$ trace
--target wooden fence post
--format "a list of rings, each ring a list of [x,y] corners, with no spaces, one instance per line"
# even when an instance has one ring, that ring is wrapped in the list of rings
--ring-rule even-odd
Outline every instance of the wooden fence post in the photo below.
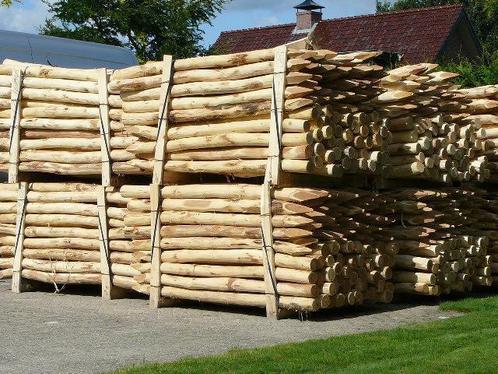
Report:
[[[272,221],[272,187],[278,187],[281,179],[281,158],[283,127],[282,129],[283,117],[283,111],[285,103],[286,74],[287,70],[287,46],[284,45],[275,49],[274,70],[272,93],[272,102],[270,118],[269,154],[267,167],[261,193],[261,218],[262,250],[266,299],[266,312],[268,317],[278,319],[281,315],[279,307],[279,299],[277,289],[277,285]]]
[[[24,243],[24,237],[25,223],[27,199],[28,185],[26,182],[21,182],[19,185],[17,204],[16,236],[14,250],[14,259],[12,281],[11,287],[13,292],[20,293],[24,291],[25,285],[22,279],[22,266]]]
[[[101,148],[102,158],[101,156],[102,168],[102,180],[101,184],[104,186],[110,186],[111,182],[112,168],[110,155],[111,151],[110,121],[109,114],[108,76],[107,69],[99,69],[98,74],[99,109],[100,122]]]
[[[9,140],[9,160],[8,183],[19,183],[19,170],[20,148],[20,133],[21,111],[21,102],[22,96],[21,92],[22,86],[23,73],[20,68],[13,68],[12,72],[11,95],[11,126]]]

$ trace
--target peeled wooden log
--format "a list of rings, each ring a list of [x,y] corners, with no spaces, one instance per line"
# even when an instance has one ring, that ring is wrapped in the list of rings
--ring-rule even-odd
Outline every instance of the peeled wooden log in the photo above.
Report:
[[[246,199],[250,199],[259,200],[261,196],[261,186],[248,184],[201,184],[193,185],[164,186],[161,192],[162,199],[196,199],[213,198],[241,200]],[[280,188],[272,191],[272,198],[278,200],[295,202],[300,203],[323,199],[329,196],[329,192],[321,189],[299,188],[291,188]],[[128,197],[147,197],[148,187],[144,187],[137,190],[136,194]],[[16,201],[17,197],[12,198]],[[14,193],[12,196],[18,196]]]
[[[219,135],[230,133],[256,133],[269,132],[270,128],[270,121],[268,117],[264,119],[251,119],[236,121],[229,121],[220,123],[204,124],[183,124],[180,126],[169,127],[167,135],[169,140],[173,140],[192,137]],[[283,119],[283,130],[285,133],[294,132],[308,132],[311,127],[311,122],[304,120]]]
[[[94,239],[99,239],[99,233],[96,228],[92,229],[86,229],[74,227],[37,227],[31,226],[25,228],[25,236],[28,238],[71,238]]]
[[[72,164],[38,161],[31,162],[21,162],[19,166],[19,171],[24,172],[40,172],[61,175],[97,176],[102,173],[102,169],[100,165],[96,164]]]
[[[241,250],[234,249],[230,250],[212,250],[208,251],[202,250],[179,250],[163,251],[161,258],[162,262],[181,263],[217,264],[223,263],[226,264],[262,265],[262,252],[259,250]]]
[[[234,213],[245,213],[260,214],[260,202],[257,200],[247,200],[243,199],[239,200],[223,199],[165,199],[162,203],[162,209],[166,211],[184,211],[207,212]],[[311,213],[313,209],[304,205],[300,205],[296,203],[274,200],[272,202],[272,213],[275,215],[290,215]],[[150,203],[149,206],[143,206],[150,210]]]
[[[69,237],[71,238],[26,238],[24,241],[24,248],[29,249],[42,249],[46,248],[63,249],[72,249],[95,250],[100,250],[100,241],[95,239],[89,239],[75,238]]]
[[[263,279],[264,275],[263,267],[259,266],[231,266],[209,265],[200,265],[172,263],[161,263],[161,272],[165,274],[169,274],[194,277],[232,277],[256,279]]]
[[[23,74],[27,77],[32,77],[56,79],[64,79],[78,81],[85,81],[98,82],[98,70],[94,69],[72,69],[55,67],[21,62],[9,59],[5,59],[2,64],[9,66],[22,68]]]
[[[77,249],[48,248],[47,248],[41,249],[23,249],[23,257],[31,259],[47,260],[58,261],[69,261],[92,262],[100,262],[100,255],[99,251],[92,251]]]
[[[161,222],[167,224],[206,224],[223,225],[246,226],[255,226],[259,227],[261,224],[261,217],[257,215],[247,215],[226,213],[224,214],[210,213],[167,211],[163,211],[161,214]],[[313,220],[305,217],[293,215],[274,215],[272,218],[272,223],[274,227],[297,227],[312,223]],[[148,215],[143,218],[150,219]]]
[[[100,262],[68,262],[45,260],[35,259],[31,259],[25,258],[22,262],[23,269],[28,269],[45,272],[54,273],[60,273],[58,272],[67,273],[100,273]]]
[[[161,296],[169,298],[190,300],[194,301],[233,305],[250,306],[264,308],[266,305],[266,296],[262,294],[231,293],[225,292],[189,290],[180,288],[177,288],[166,286],[161,287]]]
[[[0,279],[2,279],[11,278],[13,274],[13,270],[11,269],[3,269],[5,270],[0,270]]]
[[[183,237],[191,237],[192,235],[198,237],[218,237],[241,238],[261,238],[261,230],[257,227],[252,227],[212,225],[168,225],[161,228],[161,237],[174,237],[178,238]],[[310,237],[314,234],[312,231],[296,228],[275,228],[273,231],[273,238],[281,240],[285,240]]]
[[[45,283],[68,284],[92,284],[97,285],[101,284],[101,274],[88,274],[66,273],[50,273],[33,270],[26,269],[21,271],[21,276],[24,278],[33,280]]]

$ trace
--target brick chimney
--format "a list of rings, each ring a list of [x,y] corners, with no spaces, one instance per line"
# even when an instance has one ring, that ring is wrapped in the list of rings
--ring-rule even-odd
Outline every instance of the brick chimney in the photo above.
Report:
[[[294,7],[297,11],[297,16],[296,27],[295,32],[299,33],[306,32],[310,31],[314,26],[322,20],[322,10],[324,7],[316,3],[312,0],[306,0],[298,5]]]

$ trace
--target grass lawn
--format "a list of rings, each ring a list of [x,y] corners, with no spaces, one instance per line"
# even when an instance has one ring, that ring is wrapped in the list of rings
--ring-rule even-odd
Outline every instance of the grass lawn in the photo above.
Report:
[[[498,296],[480,299],[469,299],[441,304],[442,310],[455,310],[465,312],[464,316],[440,321],[399,328],[393,330],[338,337],[295,344],[280,345],[275,347],[247,350],[235,350],[220,356],[184,359],[173,363],[148,365],[119,371],[115,374],[190,373],[323,373],[327,372],[354,373],[498,373]]]

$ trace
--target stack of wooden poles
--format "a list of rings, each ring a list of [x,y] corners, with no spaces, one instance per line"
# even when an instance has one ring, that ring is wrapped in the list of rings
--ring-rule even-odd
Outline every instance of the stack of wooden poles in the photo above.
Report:
[[[382,108],[381,113],[386,119],[387,126],[392,132],[392,143],[388,148],[392,163],[386,172],[387,178],[423,179],[435,182],[448,183],[475,180],[481,180],[484,176],[477,172],[482,170],[485,164],[476,169],[479,160],[472,164],[471,160],[477,149],[473,126],[463,126],[457,121],[459,117],[451,114],[461,108],[460,95],[454,92],[454,85],[449,81],[458,74],[436,71],[437,64],[421,64],[404,66],[387,72],[387,75],[380,80],[380,84],[391,96],[399,98]]]
[[[275,53],[272,49],[225,56],[213,56],[174,61],[170,79],[167,62],[156,62],[116,71],[112,74],[109,89],[113,96],[119,92],[120,100],[111,100],[111,106],[115,102],[116,113],[121,113],[121,123],[124,131],[121,135],[140,139],[125,149],[113,154],[115,172],[152,173],[155,147],[158,135],[158,120],[167,114],[162,110],[169,83],[171,79],[167,137],[165,170],[174,172],[228,174],[243,177],[264,176],[267,165]],[[373,81],[382,74],[383,68],[366,62],[379,54],[374,52],[362,52],[339,56],[331,51],[288,50],[287,64],[282,146],[282,169],[287,172],[341,176],[345,173],[370,172],[377,170],[377,164],[384,161],[382,149],[389,138],[389,133],[372,107],[353,107],[354,103],[374,97],[379,91],[373,88]]]
[[[263,250],[264,243],[272,238],[264,238],[261,229],[261,185],[244,184],[186,185],[164,187],[161,192],[162,199],[160,220],[162,225],[160,231],[162,296],[168,298],[260,307],[265,307],[264,261],[268,260]],[[361,304],[367,301],[380,301],[389,302],[392,298],[392,287],[390,293],[380,284],[381,280],[373,268],[368,247],[357,241],[346,240],[332,235],[328,228],[333,222],[333,217],[327,214],[334,196],[329,191],[310,188],[284,187],[273,190],[272,219],[276,269],[274,286],[281,308],[285,309],[306,311]]]
[[[357,226],[368,225],[371,241],[380,243],[380,247],[395,246],[394,267],[393,279],[397,293],[416,293],[430,295],[439,295],[443,293],[471,291],[473,285],[490,286],[492,282],[491,273],[491,259],[487,254],[488,239],[479,222],[487,211],[487,201],[481,197],[472,189],[447,188],[443,189],[428,189],[424,190],[412,189],[385,191],[378,194],[367,194],[362,198],[351,201],[352,206],[347,207],[358,221]]]
[[[0,193],[0,279],[11,277],[14,260],[16,233],[16,229],[18,205],[17,203],[18,197],[18,186],[15,184],[4,184]]]
[[[22,253],[21,273],[23,278],[59,285],[72,284],[101,284],[101,262],[99,233],[100,225],[97,204],[97,186],[88,184],[64,183],[30,183],[28,187],[26,199],[23,233],[19,238],[22,242],[18,248]]]
[[[9,153],[10,147],[9,138],[9,134],[11,127],[11,100],[12,72],[11,66],[0,65],[0,135],[0,171],[7,171],[9,168]]]
[[[109,231],[109,243],[112,280],[113,285],[120,288],[134,291],[145,294],[149,293],[146,276],[150,271],[150,257],[151,247],[150,240],[151,230],[150,207],[150,195],[148,186],[122,186],[118,188],[112,187],[107,188],[106,195]],[[136,217],[147,217],[144,223]]]
[[[1,126],[3,131],[11,132],[18,121],[21,129],[19,151],[19,171],[68,175],[98,176],[102,173],[101,135],[102,116],[107,116],[107,107],[100,108],[99,75],[97,70],[81,69],[69,69],[22,63],[6,59],[0,69],[2,73],[16,70],[21,73],[13,79],[10,91],[14,110],[6,109],[2,110]],[[107,100],[106,81],[104,76],[101,95]],[[10,145],[12,153],[17,150]],[[2,75],[2,85],[8,82],[3,82],[5,76]],[[7,95],[7,86],[2,94]]]
[[[473,158],[472,163],[476,167],[479,172],[484,173],[484,177],[479,181],[488,181],[493,183],[498,181],[498,154],[497,150],[498,146],[498,85],[493,86],[486,86],[467,89],[460,89],[455,91],[460,97],[462,104],[458,111],[454,114],[458,119],[464,128],[472,128],[475,135],[477,147],[477,151]]]

